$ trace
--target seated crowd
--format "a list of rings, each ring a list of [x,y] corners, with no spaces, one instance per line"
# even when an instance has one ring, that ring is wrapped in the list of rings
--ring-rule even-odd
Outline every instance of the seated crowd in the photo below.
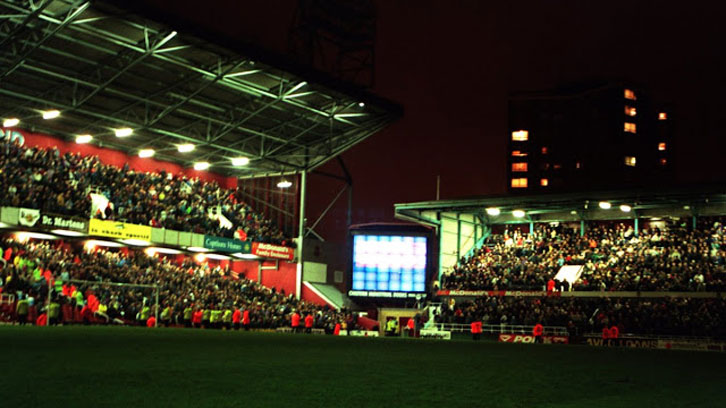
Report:
[[[97,156],[83,156],[71,153],[61,154],[57,148],[27,148],[3,142],[0,146],[0,206],[8,206],[39,209],[45,212],[89,218],[94,217],[162,228],[227,237],[239,237],[246,240],[292,246],[292,241],[281,232],[271,221],[266,219],[244,202],[240,190],[227,190],[218,186],[216,182],[207,182],[165,172],[147,173],[130,170],[127,163],[123,168],[103,164]],[[92,213],[91,193],[103,195],[110,203],[101,211]],[[219,221],[220,215],[230,223]]]
[[[156,313],[154,288],[124,287],[107,284],[111,282],[144,285],[159,284],[159,324],[204,327],[223,327],[238,322],[243,314],[249,318],[249,328],[289,327],[292,316],[296,313],[303,319],[309,315],[313,318],[313,327],[332,332],[336,324],[344,321],[344,316],[326,307],[295,299],[293,295],[271,289],[243,277],[236,278],[225,268],[197,264],[190,260],[179,263],[133,251],[130,255],[98,249],[77,251],[42,242],[21,243],[11,240],[2,240],[0,246],[0,293],[14,296],[17,300],[13,310],[4,310],[21,321],[27,320],[29,308],[45,314],[50,285],[51,307],[47,314],[52,322],[112,322],[144,325]],[[67,312],[77,317],[67,317]],[[72,280],[92,282],[81,283]]]
[[[441,312],[436,318],[437,323],[453,323],[468,324],[474,321],[480,321],[485,324],[504,325],[520,325],[533,326],[538,323],[547,326],[556,326],[567,327],[570,335],[601,332],[603,328],[617,326],[620,333],[647,335],[673,335],[707,337],[726,339],[726,300],[719,298],[650,298],[570,298],[550,297],[538,298],[516,297],[480,297],[472,301],[452,302],[442,304]]]
[[[686,224],[672,221],[664,228],[653,228],[636,234],[632,227],[623,225],[591,225],[581,237],[578,229],[542,224],[537,225],[531,234],[508,230],[503,234],[492,235],[471,257],[465,258],[449,273],[442,276],[441,289],[472,290],[544,290],[563,265],[584,265],[581,276],[572,286],[571,290],[602,291],[721,291],[726,289],[726,232],[721,220],[701,219],[697,229],[688,228]]]

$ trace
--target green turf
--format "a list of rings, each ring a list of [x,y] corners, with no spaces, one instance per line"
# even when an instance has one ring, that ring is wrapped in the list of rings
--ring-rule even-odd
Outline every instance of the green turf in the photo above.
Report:
[[[593,348],[584,346],[501,344],[488,342],[353,338],[265,333],[219,332],[197,330],[85,327],[32,327],[0,326],[0,407],[295,407],[299,406],[330,407],[626,407],[726,407],[726,355],[716,353]]]

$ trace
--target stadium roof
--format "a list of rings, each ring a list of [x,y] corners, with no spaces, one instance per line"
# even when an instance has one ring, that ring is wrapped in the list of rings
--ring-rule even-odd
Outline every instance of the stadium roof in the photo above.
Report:
[[[620,219],[638,217],[685,216],[698,215],[719,215],[726,214],[726,185],[693,185],[680,187],[583,192],[563,194],[546,194],[523,196],[510,195],[450,200],[442,200],[395,204],[396,218],[436,225],[436,219],[431,216],[437,213],[475,214],[491,224],[537,221],[563,221]],[[526,216],[516,217],[511,213],[515,210],[522,210]],[[488,213],[486,209],[497,209],[500,214],[494,215]],[[600,206],[601,202],[609,204],[607,209]]]
[[[93,143],[135,154],[141,149],[155,149],[155,158],[188,166],[201,161],[209,162],[214,172],[241,177],[259,177],[313,169],[385,127],[402,114],[400,106],[338,82],[320,73],[295,65],[248,45],[212,37],[178,21],[166,25],[151,20],[166,20],[166,16],[152,16],[141,7],[131,11],[120,9],[110,1],[38,0],[0,0],[0,118],[20,118],[19,128],[56,135],[72,140],[83,133],[93,135]],[[249,166],[233,166],[231,158],[249,157]],[[60,118],[42,119],[42,111],[60,110]],[[123,138],[115,136],[115,129],[130,128],[134,134]],[[179,153],[177,145],[194,144],[193,152]],[[125,7],[139,7],[139,2],[118,2]]]

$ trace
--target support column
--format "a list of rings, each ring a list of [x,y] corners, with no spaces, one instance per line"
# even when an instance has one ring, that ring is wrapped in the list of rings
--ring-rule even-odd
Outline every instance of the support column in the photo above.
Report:
[[[581,220],[580,223],[580,235],[581,237],[584,236],[585,228],[585,224],[584,220]]]
[[[346,226],[349,228],[352,224],[352,214],[353,192],[353,185],[349,183],[348,188],[348,198],[347,211]]]
[[[303,170],[301,173],[300,182],[300,194],[299,213],[298,236],[297,250],[298,252],[298,259],[296,277],[296,298],[301,299],[302,280],[303,272],[303,252],[304,246],[305,224],[305,213],[306,191],[306,185],[307,171]]]
[[[639,234],[639,218],[636,217],[634,220],[634,232],[635,236],[638,236]]]
[[[458,212],[456,216],[457,220],[457,242],[456,255],[457,263],[458,263],[461,257],[460,247],[461,243],[461,224],[460,215]]]
[[[258,282],[261,286],[262,284],[262,274],[263,269],[262,267],[263,261],[259,260],[261,261],[258,261]]]
[[[530,221],[529,224],[529,233],[530,235],[534,233],[534,225],[533,221]]]
[[[697,216],[695,215],[693,215],[692,220],[692,227],[694,231],[697,227]]]

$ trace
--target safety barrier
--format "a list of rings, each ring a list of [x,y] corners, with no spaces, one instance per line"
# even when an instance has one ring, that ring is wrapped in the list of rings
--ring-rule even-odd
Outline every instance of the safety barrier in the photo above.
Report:
[[[498,334],[502,333],[515,334],[531,334],[534,327],[533,325],[521,325],[499,324],[482,324],[482,334]],[[471,328],[470,324],[450,323],[437,323],[436,326],[437,330],[466,333],[471,333]],[[566,327],[558,326],[544,326],[543,335],[560,336],[568,336],[569,334]]]

